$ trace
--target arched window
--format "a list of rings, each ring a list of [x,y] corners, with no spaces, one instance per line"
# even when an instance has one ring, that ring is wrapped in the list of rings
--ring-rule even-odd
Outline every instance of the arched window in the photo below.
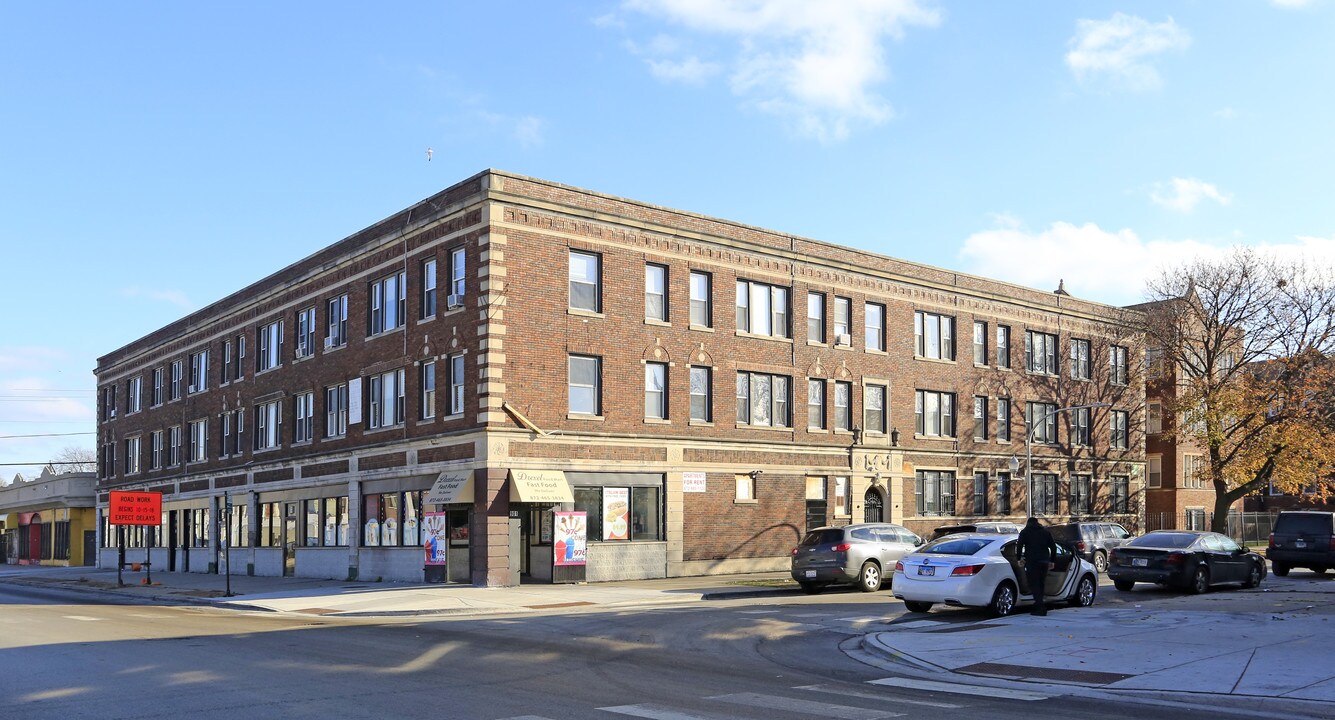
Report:
[[[867,489],[864,499],[865,516],[863,521],[867,522],[884,522],[884,502],[880,493],[875,487]]]

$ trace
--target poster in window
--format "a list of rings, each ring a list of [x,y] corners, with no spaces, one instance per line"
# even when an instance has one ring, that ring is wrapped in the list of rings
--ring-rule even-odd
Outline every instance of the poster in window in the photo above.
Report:
[[[604,487],[603,492],[603,539],[608,540],[629,540],[629,488]]]
[[[449,545],[447,513],[441,512],[426,512],[423,516],[421,531],[422,532],[425,555],[425,564],[431,566],[445,566]]]
[[[581,566],[586,564],[587,528],[587,513],[582,511],[555,511],[553,514],[555,522],[555,541],[553,557],[555,566]]]
[[[540,544],[550,544],[553,540],[553,514],[550,512],[541,512],[539,540]]]

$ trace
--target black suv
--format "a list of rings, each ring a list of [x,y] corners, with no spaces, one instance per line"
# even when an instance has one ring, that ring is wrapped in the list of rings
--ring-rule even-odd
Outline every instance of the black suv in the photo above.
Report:
[[[1133,536],[1120,524],[1105,522],[1073,522],[1052,526],[1048,528],[1056,542],[1064,544],[1082,558],[1092,563],[1100,574],[1107,572],[1109,552],[1114,548],[1119,547]]]
[[[1293,567],[1307,568],[1319,574],[1335,566],[1335,512],[1319,511],[1282,511],[1278,515],[1270,535],[1266,556],[1271,562],[1274,573],[1279,576],[1286,576]]]

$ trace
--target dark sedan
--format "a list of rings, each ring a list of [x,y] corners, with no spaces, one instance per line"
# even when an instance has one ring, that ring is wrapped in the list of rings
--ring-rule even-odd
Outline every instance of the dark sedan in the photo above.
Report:
[[[1173,530],[1152,532],[1132,540],[1111,552],[1107,573],[1119,591],[1130,591],[1137,581],[1184,588],[1194,593],[1204,593],[1217,584],[1238,584],[1250,589],[1259,585],[1266,574],[1266,564],[1261,556],[1240,546],[1228,537],[1217,533]]]

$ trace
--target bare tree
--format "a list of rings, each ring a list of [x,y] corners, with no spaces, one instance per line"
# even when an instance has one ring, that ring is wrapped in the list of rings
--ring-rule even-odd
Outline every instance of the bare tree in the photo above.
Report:
[[[1301,261],[1280,261],[1240,247],[1220,260],[1200,260],[1166,271],[1147,287],[1147,363],[1160,371],[1148,380],[1150,390],[1166,399],[1165,428],[1180,442],[1195,443],[1207,456],[1207,473],[1216,494],[1212,530],[1224,531],[1229,509],[1238,499],[1271,485],[1287,493],[1306,489],[1335,469],[1335,408],[1329,401],[1335,382],[1335,269],[1314,267]]]
[[[95,450],[77,446],[67,446],[55,454],[50,463],[57,472],[95,472],[97,468],[97,456]]]

